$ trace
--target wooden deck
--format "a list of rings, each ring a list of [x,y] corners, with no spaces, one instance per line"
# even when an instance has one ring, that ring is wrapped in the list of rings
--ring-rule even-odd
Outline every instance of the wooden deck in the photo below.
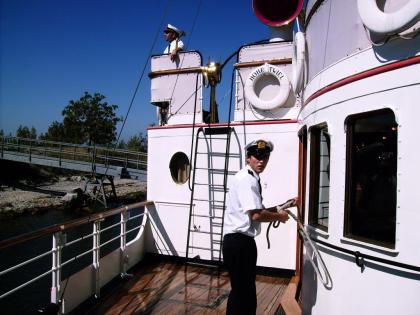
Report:
[[[138,269],[133,278],[113,289],[114,293],[106,297],[105,301],[84,314],[163,314],[167,315],[176,314],[225,314],[230,284],[228,274],[224,271],[220,272],[202,267],[188,266],[185,273],[185,266],[174,262],[152,262]],[[290,280],[285,278],[257,275],[257,295],[258,303],[257,314],[276,314],[283,294]]]

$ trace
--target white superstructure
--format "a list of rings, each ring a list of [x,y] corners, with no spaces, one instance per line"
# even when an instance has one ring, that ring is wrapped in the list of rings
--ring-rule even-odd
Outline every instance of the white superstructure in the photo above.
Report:
[[[290,41],[282,41],[255,45],[244,46],[240,51],[236,68],[235,105],[232,122],[204,124],[202,100],[200,65],[189,61],[198,54],[190,52],[181,53],[178,71],[170,71],[177,65],[169,65],[168,69],[163,69],[161,65],[166,65],[167,55],[153,58],[152,69],[152,96],[156,105],[160,105],[156,100],[166,101],[168,116],[166,120],[160,120],[160,126],[150,127],[148,131],[148,200],[154,200],[161,222],[162,230],[168,235],[164,237],[154,230],[153,244],[149,244],[152,251],[162,254],[185,257],[186,253],[191,203],[195,215],[191,216],[191,228],[196,230],[190,234],[188,257],[196,257],[205,260],[218,260],[220,247],[220,225],[212,217],[222,217],[223,193],[223,174],[226,158],[226,134],[211,134],[213,130],[232,128],[228,150],[227,184],[231,175],[245,166],[244,146],[254,139],[263,138],[273,142],[275,147],[266,170],[261,176],[265,206],[272,206],[282,202],[297,194],[297,163],[298,159],[297,118],[300,107],[292,90],[289,80],[292,74],[292,45]],[[262,266],[292,270],[296,269],[296,222],[291,222],[278,229],[270,229],[271,249],[267,249],[267,242],[265,236],[267,224],[263,225],[262,234],[256,239],[259,247],[258,265]],[[271,66],[271,72],[255,79],[255,84],[247,87],[245,83],[259,68]],[[272,110],[262,110],[248,101],[247,95],[251,90],[254,94],[254,98],[269,105]],[[283,92],[283,101],[277,103],[278,89],[284,83]],[[198,86],[197,96],[191,97],[188,91],[193,90]],[[200,136],[205,138],[196,139],[200,129]],[[168,84],[163,82],[178,82],[175,84]],[[165,240],[170,240],[170,247]],[[219,240],[216,246],[215,238]],[[283,81],[277,78],[284,77]]]
[[[307,185],[301,188],[304,203],[305,223],[323,258],[333,281],[333,287],[327,290],[315,275],[306,251],[302,265],[302,314],[420,314],[420,252],[417,244],[420,239],[420,232],[417,227],[419,218],[416,184],[420,171],[415,162],[416,158],[418,98],[420,94],[420,40],[416,26],[420,12],[420,1],[385,1],[383,10],[371,11],[370,16],[361,18],[367,6],[376,5],[375,1],[326,0],[322,1],[309,1],[306,8],[306,29],[308,81],[304,90],[303,106],[299,118],[299,130],[301,145],[306,151],[301,157],[307,164],[302,180]],[[386,15],[393,20],[402,18],[400,13],[406,10],[406,6],[416,7],[416,20],[407,16],[404,31],[397,27],[389,34],[380,34],[369,29],[371,20],[376,21]],[[316,178],[321,178],[327,166],[328,198],[320,201],[325,192]],[[321,154],[324,142],[328,142],[328,149]],[[383,27],[393,28],[383,20]],[[321,202],[325,211],[320,212]]]

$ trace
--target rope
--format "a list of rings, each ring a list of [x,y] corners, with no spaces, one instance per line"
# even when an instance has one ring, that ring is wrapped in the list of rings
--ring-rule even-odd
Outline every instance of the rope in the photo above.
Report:
[[[270,245],[269,232],[272,225],[273,227],[274,228],[278,228],[280,224],[280,221],[272,221],[274,222],[270,222],[266,232],[266,237],[267,241],[268,249],[270,249]],[[280,207],[284,207],[286,208],[295,201],[294,199],[290,199],[283,203],[284,204],[279,205]],[[290,214],[296,221],[297,219],[293,213]],[[287,211],[286,209],[285,211]]]
[[[288,214],[291,217],[297,222],[298,226],[298,230],[303,240],[304,246],[311,250],[313,254],[309,260],[313,267],[318,277],[326,289],[331,290],[333,286],[333,282],[328,270],[317,248],[312,241],[305,229],[299,218],[288,209],[284,209]],[[270,222],[266,235],[267,238],[268,248],[270,248],[269,234],[269,230],[271,225],[276,229],[279,225],[280,221],[276,221],[274,222]],[[295,199],[291,199],[280,205],[280,207],[286,207],[292,203]],[[314,257],[319,265],[319,266],[314,262]],[[323,274],[321,274],[320,267],[323,271]]]

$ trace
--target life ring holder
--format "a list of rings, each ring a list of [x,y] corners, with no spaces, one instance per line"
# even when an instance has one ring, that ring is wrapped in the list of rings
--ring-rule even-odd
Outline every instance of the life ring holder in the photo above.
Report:
[[[298,94],[302,91],[304,82],[305,68],[305,60],[306,48],[305,37],[303,32],[296,32],[293,43],[292,67],[292,78],[291,83],[294,93]]]
[[[409,0],[404,7],[400,8],[398,11],[391,13],[385,13],[379,9],[375,0],[358,0],[357,4],[360,17],[364,25],[371,31],[378,34],[387,35],[392,35],[403,31],[415,23],[420,17],[420,1],[416,0]]]
[[[286,74],[279,68],[270,64],[266,63],[258,68],[251,72],[246,81],[244,89],[246,97],[253,107],[262,110],[272,110],[285,104],[288,98],[290,90],[290,83],[288,78]],[[275,97],[269,100],[263,100],[257,95],[255,91],[255,87],[257,82],[266,76],[271,76],[278,80],[280,87],[279,85],[278,91]]]

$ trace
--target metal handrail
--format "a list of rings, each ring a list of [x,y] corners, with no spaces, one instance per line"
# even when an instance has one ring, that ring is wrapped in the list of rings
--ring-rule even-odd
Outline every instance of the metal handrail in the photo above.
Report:
[[[107,217],[130,210],[145,206],[149,206],[155,203],[152,201],[146,201],[142,202],[139,202],[109,210],[104,212],[93,214],[89,216],[78,219],[72,220],[62,224],[58,224],[54,225],[32,232],[28,233],[15,237],[0,241],[0,250],[31,240],[39,238],[44,236],[51,235],[57,232],[63,232],[76,227],[81,226],[88,223],[91,223],[97,220],[106,218]]]
[[[1,295],[0,296],[0,300],[21,289],[38,280],[44,277],[53,272],[53,270],[48,270],[50,271],[45,272],[30,280],[24,283],[5,293]]]
[[[107,166],[111,162],[135,169],[141,169],[147,166],[147,153],[143,152],[131,151],[122,149],[74,144],[33,139],[2,136],[2,158],[5,152],[12,154],[17,151],[17,155],[27,155],[30,161],[34,157],[41,156],[45,159],[52,158],[57,159],[61,162],[63,158],[69,161],[74,161],[98,163],[101,162]]]
[[[4,270],[0,272],[0,276],[1,276],[10,272],[14,270],[24,266],[45,256],[52,253],[52,250],[49,250],[49,251],[34,257],[23,262],[14,266]]]
[[[63,266],[67,265],[92,252],[98,261],[99,257],[99,249],[107,244],[120,238],[121,242],[120,247],[124,252],[127,243],[126,236],[129,233],[140,228],[141,224],[128,231],[126,229],[127,217],[128,211],[153,204],[153,201],[145,201],[95,214],[87,217],[70,221],[63,224],[59,224],[42,229],[13,238],[0,241],[0,251],[16,245],[35,240],[48,235],[53,236],[53,245],[52,249],[39,255],[26,260],[12,267],[6,269],[0,272],[1,277],[28,264],[36,261],[43,257],[52,254],[52,265],[50,270],[35,277],[0,295],[0,300],[42,278],[51,273],[53,278],[52,290],[57,294],[51,295],[58,299],[56,295],[60,292],[61,272]],[[67,246],[72,245],[88,237],[92,237],[97,240],[91,249],[76,255],[64,262],[61,262],[61,253],[63,248]],[[94,232],[67,243],[61,237],[63,232],[90,223],[95,226]],[[121,228],[117,235],[108,241],[101,243],[99,237],[102,232],[112,227],[115,227],[120,224]],[[101,230],[99,222],[108,217],[121,214],[121,221]],[[145,216],[143,213],[134,217]]]

